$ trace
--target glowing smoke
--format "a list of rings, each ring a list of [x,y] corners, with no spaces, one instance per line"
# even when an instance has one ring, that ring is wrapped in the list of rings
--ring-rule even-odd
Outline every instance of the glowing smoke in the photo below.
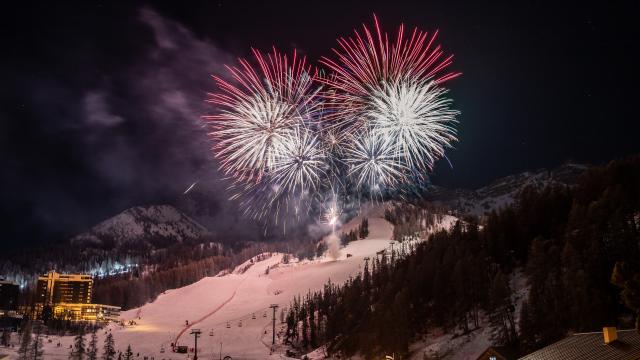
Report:
[[[336,236],[335,232],[332,232],[331,234],[326,237],[325,238],[325,242],[328,248],[327,253],[331,258],[333,260],[337,260],[340,254],[340,249],[341,245],[340,238]]]

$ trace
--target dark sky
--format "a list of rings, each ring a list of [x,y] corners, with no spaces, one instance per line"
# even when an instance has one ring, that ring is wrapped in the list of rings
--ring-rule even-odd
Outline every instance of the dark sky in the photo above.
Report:
[[[497,177],[529,169],[556,166],[568,161],[598,163],[640,151],[640,120],[637,114],[638,52],[640,2],[476,1],[342,1],[269,1],[181,1],[169,5],[150,2],[23,2],[3,6],[0,26],[2,45],[0,61],[0,141],[2,242],[59,241],[133,205],[180,202],[183,190],[196,180],[211,198],[212,214],[219,220],[235,212],[225,200],[224,186],[216,172],[198,116],[213,112],[203,101],[213,84],[208,75],[222,71],[222,65],[248,53],[251,46],[267,50],[274,44],[282,50],[298,49],[314,61],[331,50],[338,36],[349,35],[354,27],[378,15],[385,30],[394,31],[401,22],[427,30],[440,29],[440,42],[447,52],[455,54],[454,68],[465,75],[449,83],[456,106],[460,111],[459,142],[448,154],[454,169],[444,162],[437,164],[433,182],[448,187],[478,187]]]

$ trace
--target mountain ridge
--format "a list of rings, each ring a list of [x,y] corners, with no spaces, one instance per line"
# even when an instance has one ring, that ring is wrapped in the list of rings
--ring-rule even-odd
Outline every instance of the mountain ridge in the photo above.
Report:
[[[165,244],[197,239],[210,233],[205,227],[172,205],[149,205],[147,206],[135,206],[125,210],[116,215],[101,222],[90,229],[70,239],[71,244],[78,244],[105,247],[118,247],[135,242],[147,242],[157,248],[161,243]]]
[[[462,215],[468,215],[483,216],[489,212],[511,204],[522,189],[528,186],[533,186],[539,189],[551,184],[573,185],[581,175],[589,169],[589,165],[573,163],[567,163],[550,170],[544,168],[533,171],[528,171],[499,178],[494,180],[487,185],[474,189],[457,188],[451,189],[436,185],[429,185],[424,199],[445,206]]]

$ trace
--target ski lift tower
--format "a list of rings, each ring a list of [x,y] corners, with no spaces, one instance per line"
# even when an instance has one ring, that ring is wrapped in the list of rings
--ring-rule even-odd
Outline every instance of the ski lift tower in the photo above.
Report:
[[[275,328],[276,314],[276,310],[278,307],[278,305],[277,304],[273,304],[269,307],[273,309],[273,315],[272,322],[273,320],[273,325],[272,330],[273,328],[272,337],[272,345],[275,345]]]
[[[194,351],[194,355],[193,360],[197,360],[198,358],[198,353],[197,342],[198,338],[201,334],[201,330],[199,329],[192,329],[190,334],[195,336],[194,337],[195,344]]]

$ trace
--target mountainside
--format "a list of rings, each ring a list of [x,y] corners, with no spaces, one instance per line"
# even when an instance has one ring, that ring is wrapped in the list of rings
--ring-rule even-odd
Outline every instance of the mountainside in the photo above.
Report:
[[[155,205],[153,206],[140,206],[131,208],[117,215],[102,222],[86,232],[76,236],[70,240],[74,244],[81,244],[85,246],[93,246],[107,248],[119,247],[125,244],[138,243],[143,242],[155,247],[196,239],[208,234],[208,230],[197,222],[170,205]]]
[[[361,271],[368,260],[389,252],[393,247],[390,241],[394,227],[383,218],[386,205],[381,204],[374,206],[366,206],[361,215],[353,218],[339,228],[340,232],[352,231],[361,224],[363,215],[369,219],[369,234],[366,238],[353,241],[341,248],[336,260],[327,252],[313,260],[299,260],[292,256],[279,253],[263,253],[237,266],[234,270],[206,277],[190,285],[163,292],[157,299],[140,307],[122,312],[123,325],[112,323],[103,331],[98,331],[99,344],[103,343],[105,333],[113,334],[117,350],[124,351],[130,343],[135,353],[140,352],[140,357],[175,358],[182,355],[171,353],[171,342],[192,347],[193,337],[189,334],[193,327],[201,329],[203,336],[198,340],[199,354],[202,358],[218,358],[220,354],[245,359],[283,359],[289,346],[282,344],[286,325],[281,322],[294,297],[323,289],[329,280],[333,284],[342,284]],[[73,336],[62,336],[55,339],[63,345],[58,347],[53,343],[44,343],[45,359],[68,359],[68,348],[73,342]],[[278,304],[276,315],[276,345],[272,352],[272,315],[271,304]],[[447,229],[452,225],[449,216],[434,225],[434,229]],[[8,351],[11,359],[17,359],[16,348]]]
[[[207,229],[197,221],[171,205],[135,206],[102,222],[86,232],[72,238],[71,243],[104,248],[115,248],[127,244],[131,245],[142,242],[158,247],[201,237],[209,233]],[[532,185],[539,189],[551,183],[573,184],[589,166],[574,164],[567,164],[550,171],[545,169],[512,175],[496,180],[484,187],[475,190],[461,189],[450,189],[433,185],[428,188],[426,199],[437,204],[444,205],[462,215],[474,215],[479,216],[512,203],[518,192],[525,187]],[[181,204],[188,213],[196,216],[200,213],[192,211],[198,206],[188,202]],[[204,203],[205,199],[192,199],[191,202]],[[217,216],[225,212],[217,211]]]
[[[552,170],[542,169],[507,176],[496,180],[488,185],[475,190],[463,189],[449,189],[438,186],[430,186],[427,192],[426,199],[435,203],[444,205],[463,215],[470,215],[481,216],[493,210],[512,204],[517,194],[524,188],[528,186],[533,186],[537,189],[542,189],[545,185],[556,184],[563,184],[572,185],[578,180],[579,176],[589,169],[589,166],[580,164],[566,164]]]

